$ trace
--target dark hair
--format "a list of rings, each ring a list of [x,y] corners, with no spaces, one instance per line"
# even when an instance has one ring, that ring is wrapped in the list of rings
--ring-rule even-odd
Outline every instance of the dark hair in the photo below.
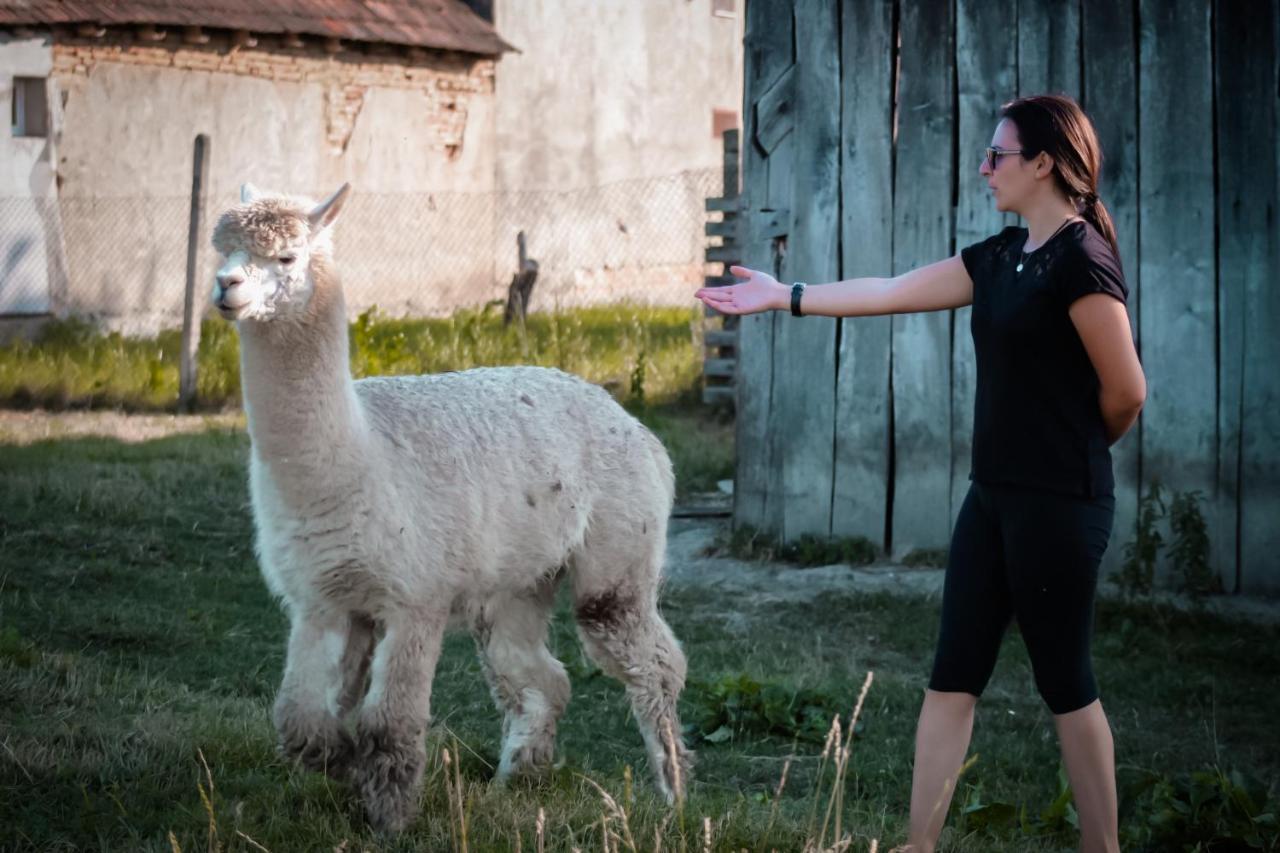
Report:
[[[1010,120],[1017,128],[1023,158],[1028,160],[1043,152],[1053,158],[1055,184],[1109,242],[1118,260],[1119,252],[1113,221],[1097,193],[1102,160],[1102,153],[1093,124],[1074,99],[1064,95],[1045,94],[1018,98],[1001,106],[1001,116]]]

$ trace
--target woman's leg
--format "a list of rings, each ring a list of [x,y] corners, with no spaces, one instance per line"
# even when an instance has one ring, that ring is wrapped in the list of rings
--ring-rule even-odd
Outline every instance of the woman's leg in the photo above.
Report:
[[[1092,667],[1090,645],[1099,565],[1108,544],[1114,516],[1114,497],[1106,496],[1090,499],[1021,491],[999,496],[1006,526],[1011,587],[1018,623],[1029,653],[1038,690],[1053,714],[1080,822],[1082,851],[1118,851],[1117,802],[1112,735],[1100,702]]]
[[[1061,745],[1063,758],[1070,782],[1078,814],[1082,853],[1118,853],[1118,809],[1114,762],[1114,748],[1111,730],[1100,701],[1096,700],[1083,708],[1054,717]]]
[[[976,703],[993,670],[1003,634],[1012,616],[1012,606],[1006,580],[1000,531],[981,486],[973,484],[965,497],[954,527],[944,584],[940,633],[932,672],[918,722],[911,802],[909,851],[925,853],[934,849],[945,820],[971,736]]]
[[[906,850],[916,853],[932,853],[941,832],[956,786],[958,774],[970,742],[977,696],[963,692],[941,692],[930,689],[926,691],[917,726],[910,812],[910,833]]]

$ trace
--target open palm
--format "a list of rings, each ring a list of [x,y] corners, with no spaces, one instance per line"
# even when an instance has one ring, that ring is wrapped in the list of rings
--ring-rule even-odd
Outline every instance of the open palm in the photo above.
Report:
[[[748,279],[730,286],[699,289],[694,295],[708,306],[722,313],[735,315],[756,313],[777,308],[786,296],[786,289],[767,273],[740,266],[730,266],[729,271],[733,276]]]

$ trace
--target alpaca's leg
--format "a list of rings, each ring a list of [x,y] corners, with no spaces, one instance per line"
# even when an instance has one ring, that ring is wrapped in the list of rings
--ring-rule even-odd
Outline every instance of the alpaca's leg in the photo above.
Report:
[[[383,621],[384,633],[374,650],[369,688],[359,712],[357,731],[357,755],[353,769],[354,780],[372,825],[379,830],[398,831],[406,827],[417,813],[418,799],[426,757],[424,739],[430,715],[431,688],[448,612],[401,611]]]
[[[677,641],[651,600],[644,600],[624,588],[592,594],[578,599],[576,605],[580,637],[589,655],[609,674],[623,682],[647,750],[658,787],[669,802],[681,798],[686,788],[693,755],[684,747],[676,703],[685,681],[686,661]]]
[[[327,613],[295,613],[292,618],[286,665],[282,686],[274,703],[273,718],[278,734],[281,752],[287,757],[297,760],[308,769],[342,778],[351,758],[353,745],[350,735],[343,729],[336,713],[338,697],[342,690],[341,664],[347,639],[347,617]]]
[[[337,703],[336,714],[342,720],[359,705],[368,688],[369,674],[375,643],[376,623],[366,614],[353,613],[350,617],[345,648],[340,662],[342,687]]]
[[[665,547],[666,516],[638,521],[621,515],[605,515],[604,519],[593,524],[586,542],[573,559],[574,598],[579,634],[588,653],[611,675],[624,683],[660,789],[670,802],[683,796],[693,758],[682,742],[676,702],[685,682],[686,659],[673,633],[658,612],[656,589]],[[624,519],[623,523],[609,523],[608,518]]]
[[[548,768],[553,760],[557,723],[570,698],[570,683],[563,666],[546,646],[547,626],[554,601],[555,581],[548,581],[536,590],[521,594],[500,595],[488,600],[473,622],[473,631],[483,667],[495,701],[504,714],[502,747],[497,778],[504,781],[514,775],[535,774]]]

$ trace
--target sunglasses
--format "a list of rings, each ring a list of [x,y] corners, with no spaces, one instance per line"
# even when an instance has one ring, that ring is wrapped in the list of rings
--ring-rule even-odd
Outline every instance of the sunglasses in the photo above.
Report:
[[[988,167],[993,170],[996,168],[998,157],[1003,155],[1016,154],[1025,154],[1032,153],[1024,149],[1004,149],[992,147],[987,147],[985,150],[985,156]]]

